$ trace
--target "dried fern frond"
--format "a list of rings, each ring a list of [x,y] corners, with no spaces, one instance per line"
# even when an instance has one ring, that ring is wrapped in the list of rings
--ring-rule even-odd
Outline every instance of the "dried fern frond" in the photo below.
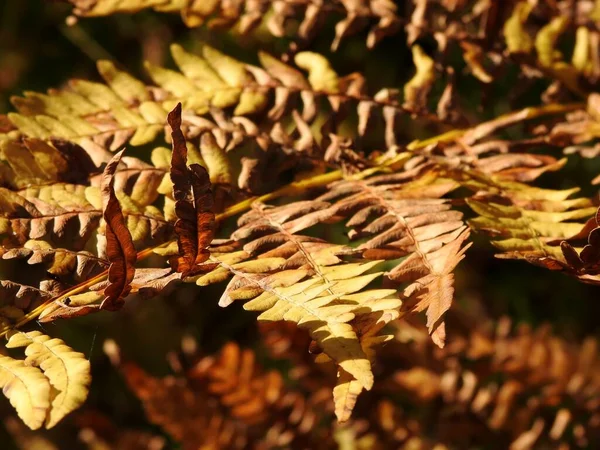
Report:
[[[505,180],[519,179],[532,180],[545,171],[555,169],[561,164],[551,157],[543,158],[525,154],[501,155],[502,149],[473,150],[480,140],[499,129],[542,113],[530,109],[462,132],[461,142],[443,143],[445,136],[432,146],[416,142],[404,154],[393,149],[369,167],[352,175],[341,170],[317,176],[319,182],[301,181],[261,198],[267,200],[303,192],[309,187],[324,187],[326,192],[278,207],[267,206],[258,201],[246,201],[220,216],[226,217],[251,205],[252,210],[241,218],[229,241],[217,243],[210,248],[211,258],[207,260],[206,246],[212,238],[210,220],[211,197],[207,175],[187,167],[188,155],[192,166],[198,154],[188,149],[179,130],[178,108],[172,118],[174,152],[155,149],[151,168],[130,158],[119,172],[119,153],[106,166],[93,204],[106,222],[99,232],[98,258],[111,267],[62,292],[51,292],[42,305],[18,320],[17,325],[39,313],[42,320],[76,316],[103,309],[119,309],[130,294],[152,295],[181,280],[206,285],[233,277],[220,302],[225,305],[237,299],[249,300],[245,307],[261,311],[260,320],[289,320],[307,329],[322,351],[319,361],[334,360],[339,374],[334,393],[335,411],[341,422],[348,419],[361,391],[370,389],[373,383],[372,363],[377,345],[390,339],[383,327],[406,312],[428,310],[428,327],[436,343],[442,346],[445,337],[443,318],[453,299],[453,271],[466,249],[467,231],[460,212],[451,211],[451,203],[442,197],[461,186],[518,199],[512,192],[525,191]],[[151,226],[140,229],[127,218],[134,203],[140,211],[156,211],[152,204],[163,195],[165,220],[182,222],[172,228],[176,238],[152,248],[135,248],[135,242],[147,236]],[[350,239],[368,239],[355,249],[298,233],[317,225],[344,222],[350,229]],[[135,260],[155,253],[170,258],[172,268],[135,268]],[[95,192],[90,186],[54,184],[24,190],[53,192],[59,186],[89,194]],[[390,260],[407,257],[387,273],[368,273],[381,260]],[[374,282],[395,283],[393,289],[368,286]],[[143,190],[144,179],[156,188],[156,194]],[[213,175],[222,173],[222,164],[215,158]],[[114,186],[120,179],[125,192],[117,196]],[[204,139],[205,147],[215,144]],[[9,251],[21,248],[18,242]],[[93,177],[89,184],[99,182]]]
[[[473,227],[494,237],[493,244],[502,251],[497,257],[512,259],[522,259],[534,264],[554,270],[560,270],[578,277],[583,281],[594,283],[598,282],[594,268],[598,260],[595,251],[585,250],[587,263],[582,261],[578,255],[583,249],[582,247],[573,248],[569,241],[577,242],[577,239],[587,239],[597,225],[597,218],[591,219],[588,226],[580,221],[596,213],[596,209],[588,199],[567,199],[575,190],[556,191],[530,188],[516,195],[513,201],[500,198],[496,199],[467,200],[468,204],[479,216],[470,221]],[[595,245],[595,234],[590,236],[591,250]]]
[[[462,337],[455,336],[453,343],[442,350],[436,349],[432,354],[422,347],[428,342],[413,343],[411,368],[398,371],[393,377],[395,384],[417,404],[440,402],[432,417],[421,422],[430,424],[433,433],[443,442],[460,446],[467,442],[489,442],[490,436],[501,434],[503,438],[497,444],[498,448],[520,449],[565,447],[569,448],[594,447],[599,439],[597,424],[600,419],[597,397],[599,387],[597,374],[598,354],[596,341],[590,338],[580,345],[571,344],[550,333],[547,326],[534,331],[523,325],[512,334],[509,320],[502,320],[494,334],[484,327],[477,327]]]
[[[431,36],[436,39],[440,56],[445,55],[460,45],[463,58],[472,75],[483,84],[491,84],[510,64],[517,64],[523,68],[520,78],[526,83],[529,78],[547,78],[554,81],[583,98],[597,86],[600,69],[600,61],[597,57],[599,29],[597,23],[590,19],[591,2],[578,2],[577,8],[567,1],[556,1],[551,4],[522,1],[493,3],[475,2],[442,2],[426,0],[415,0],[410,20],[405,27],[408,34],[408,43],[411,44],[420,38]],[[574,43],[571,62],[567,60],[558,49],[559,40],[569,41],[569,37]]]
[[[307,77],[299,70],[265,53],[259,55],[262,68],[241,63],[207,46],[197,55],[185,52],[180,46],[173,45],[172,53],[181,73],[147,64],[147,70],[157,86],[148,87],[105,60],[97,65],[107,85],[74,79],[68,89],[45,94],[27,93],[25,97],[12,99],[19,113],[8,113],[8,119],[15,129],[0,135],[1,156],[8,166],[1,173],[3,185],[17,187],[67,180],[74,173],[93,173],[126,143],[137,146],[152,142],[163,130],[167,113],[180,101],[184,107],[183,131],[192,146],[195,161],[207,165],[213,182],[232,183],[241,188],[251,188],[269,170],[284,170],[268,161],[283,149],[286,156],[294,155],[320,159],[331,142],[329,135],[335,133],[342,120],[354,109],[359,118],[356,136],[364,136],[376,120],[376,110],[383,110],[387,146],[396,144],[394,129],[397,115],[415,113],[438,121],[434,115],[429,114],[420,100],[417,105],[412,99],[404,105],[394,90],[384,89],[373,95],[368,95],[363,77],[357,73],[340,78],[322,55],[310,52],[299,52],[294,59],[296,66],[308,72]],[[410,98],[417,96],[422,99],[431,83],[418,74],[409,83]],[[248,142],[253,143],[254,151],[239,165],[232,153]],[[25,155],[32,164],[24,165],[20,155]],[[80,145],[84,150],[65,143],[58,138]],[[226,109],[228,114],[224,115],[213,108]],[[201,117],[210,112],[214,121]],[[83,174],[78,180],[86,181]]]
[[[460,247],[468,235],[459,212],[451,211],[449,205],[437,198],[458,187],[457,183],[448,179],[438,178],[420,165],[413,170],[393,175],[377,175],[365,179],[347,180],[330,185],[327,193],[310,202],[299,202],[276,208],[267,208],[257,205],[253,211],[240,218],[238,230],[231,237],[237,241],[242,240],[243,250],[226,254],[222,261],[231,266],[231,271],[241,278],[236,271],[249,264],[241,262],[251,257],[257,258],[253,272],[268,272],[276,269],[309,268],[312,273],[319,274],[321,270],[315,258],[331,259],[334,264],[340,263],[326,253],[328,246],[312,239],[294,234],[318,223],[331,223],[345,219],[354,229],[349,232],[352,239],[372,236],[358,247],[364,258],[375,260],[410,256],[387,275],[393,281],[409,284],[404,295],[414,301],[410,308],[421,310],[431,307],[429,322],[432,333],[440,326],[438,322],[451,301],[451,278],[447,278],[463,253]],[[199,285],[217,281],[228,275],[225,267],[198,280]],[[227,305],[233,297],[237,281],[233,280],[222,301]],[[286,283],[283,274],[268,278],[269,282]],[[293,274],[286,275],[289,283],[297,282]],[[442,289],[433,286],[442,281],[448,284]],[[433,292],[450,297],[440,298],[430,296]],[[438,331],[440,337],[437,342],[443,345],[443,331]],[[261,280],[257,279],[254,283],[260,292]],[[218,247],[213,254],[219,259]],[[262,260],[265,268],[258,267]],[[244,293],[241,298],[253,295]],[[304,274],[298,273],[301,280]]]
[[[163,380],[151,377],[136,366],[124,365],[123,370],[130,388],[142,402],[148,420],[164,429],[174,439],[181,443],[185,449],[194,449],[203,444],[211,444],[223,448],[244,448],[246,439],[243,427],[224,418],[215,407],[208,402],[205,396],[192,394],[185,381],[171,377]]]
[[[143,403],[148,419],[162,428],[181,443],[184,448],[197,448],[202,445],[212,445],[218,448],[278,448],[292,445],[305,445],[311,448],[330,448],[327,435],[318,420],[324,415],[323,404],[329,409],[328,402],[317,391],[308,401],[300,393],[287,389],[280,374],[275,371],[263,372],[255,361],[254,353],[250,350],[243,350],[233,343],[227,343],[218,356],[200,358],[184,375],[154,378],[132,363],[117,363],[129,386]],[[114,363],[119,359],[111,342],[108,348]]]
[[[290,224],[280,223],[282,218],[299,216],[303,211],[296,206],[296,211],[287,207],[268,209],[257,205],[252,213],[244,218],[251,227],[241,227],[237,236],[251,236],[254,231],[271,229],[276,233],[249,242],[243,251],[220,255],[217,248],[213,250],[213,256],[222,266],[216,271],[198,278],[198,283],[202,285],[217,281],[230,274],[234,275],[220,302],[224,306],[237,299],[251,300],[244,305],[245,309],[263,312],[257,319],[268,321],[291,321],[308,330],[314,340],[337,365],[363,388],[370,389],[373,383],[368,347],[387,338],[381,337],[371,343],[366,329],[381,321],[374,333],[380,330],[383,325],[398,316],[401,303],[392,289],[363,289],[371,282],[381,276],[382,272],[370,274],[366,273],[377,264],[370,262],[344,263],[340,257],[345,253],[353,254],[350,249],[325,243],[311,242],[310,238],[292,234]],[[261,246],[283,243],[287,243],[265,253],[254,261],[238,262],[242,258],[252,256],[246,251],[253,247],[254,253],[261,252]],[[300,221],[309,218],[300,216]]]
[[[234,276],[219,303],[225,306],[238,299],[251,301],[245,304],[245,309],[263,311],[258,320],[290,320],[307,329],[325,354],[336,362],[340,369],[338,386],[334,392],[339,420],[347,420],[358,395],[362,389],[370,389],[372,382],[369,360],[373,357],[373,346],[386,340],[387,336],[377,336],[377,331],[399,315],[401,303],[392,289],[363,289],[383,274],[367,274],[380,258],[393,259],[411,255],[386,275],[391,281],[408,284],[403,295],[413,303],[407,310],[429,310],[428,324],[437,343],[442,346],[444,337],[440,319],[452,301],[452,272],[466,248],[460,247],[468,235],[459,213],[451,212],[443,200],[435,199],[458,186],[453,180],[440,180],[433,176],[423,176],[411,182],[411,178],[420,175],[418,170],[397,175],[379,175],[360,180],[346,180],[330,186],[327,193],[313,201],[302,201],[279,207],[268,207],[254,202],[253,210],[240,218],[237,229],[232,236],[234,242],[212,249],[212,258],[221,265],[216,270],[197,279],[197,284],[206,285]],[[363,236],[372,233],[374,237],[354,250],[296,234],[318,223],[331,223],[345,218],[356,227],[361,227]],[[344,262],[344,255],[376,260],[372,262]],[[355,229],[354,237],[360,237]]]
[[[396,14],[397,7],[393,1],[383,0],[358,1],[354,0],[335,0],[328,2],[308,2],[299,0],[251,1],[246,0],[233,3],[222,0],[217,0],[206,3],[196,0],[141,0],[115,1],[97,0],[91,1],[67,0],[74,5],[73,13],[80,17],[91,17],[104,16],[119,13],[132,13],[151,8],[160,12],[180,13],[187,27],[198,27],[206,24],[211,29],[235,28],[243,36],[264,23],[268,31],[276,37],[282,37],[290,34],[288,23],[298,21],[296,38],[305,41],[311,40],[321,27],[326,17],[332,15],[344,17],[335,26],[336,35],[332,45],[333,51],[338,47],[342,39],[367,27],[370,23],[377,22],[369,27],[367,46],[372,49],[385,35],[395,34],[400,27],[400,21]]]

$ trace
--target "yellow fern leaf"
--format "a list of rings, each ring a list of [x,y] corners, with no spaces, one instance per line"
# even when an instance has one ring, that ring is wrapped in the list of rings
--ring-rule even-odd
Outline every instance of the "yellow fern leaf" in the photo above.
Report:
[[[329,356],[346,371],[358,380],[366,389],[370,389],[373,383],[373,378],[369,362],[361,347],[357,336],[349,322],[355,317],[353,311],[360,308],[359,296],[350,296],[361,290],[381,273],[362,275],[373,266],[373,263],[357,263],[342,266],[325,267],[321,268],[322,275],[311,278],[288,287],[280,287],[272,288],[259,282],[255,283],[265,291],[244,305],[246,310],[261,311],[258,320],[273,321],[284,320],[291,321],[308,330],[323,350]],[[233,273],[243,278],[244,274],[233,269]],[[370,291],[366,291],[362,297],[368,300]]]
[[[510,198],[510,205],[505,205],[488,199],[482,194],[479,199],[468,199],[467,203],[479,216],[468,221],[472,228],[486,233],[494,237],[492,244],[503,252],[496,256],[503,258],[520,259],[554,270],[570,270],[559,243],[576,235],[585,227],[581,221],[594,214],[596,210],[589,199],[567,199],[578,189],[562,190],[554,190],[534,188],[518,183],[497,183],[496,187],[501,189],[504,196]]]
[[[37,429],[42,426],[46,418],[47,411],[50,405],[50,384],[45,376],[38,368],[28,365],[23,361],[0,355],[0,385],[3,390],[3,394],[9,399],[12,406],[16,409],[17,413],[26,425],[32,429]]]
[[[359,395],[363,389],[363,385],[348,373],[340,369],[336,386],[333,390],[333,396],[335,407],[335,413],[339,422],[344,422],[349,420]]]
[[[72,350],[60,339],[52,338],[37,331],[25,333],[19,332],[12,335],[7,344],[7,348],[26,347],[25,352],[27,358],[24,362],[31,366],[40,367],[51,385],[58,393],[54,398],[46,422],[46,428],[50,428],[56,425],[61,419],[81,405],[87,397],[89,385],[91,381],[90,364],[83,354]]]

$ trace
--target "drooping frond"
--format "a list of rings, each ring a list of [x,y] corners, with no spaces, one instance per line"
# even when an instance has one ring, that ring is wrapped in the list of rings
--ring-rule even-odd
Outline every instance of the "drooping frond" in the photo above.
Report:
[[[213,258],[221,265],[217,270],[199,278],[197,283],[203,285],[234,275],[220,302],[224,307],[235,300],[249,300],[243,308],[262,312],[257,319],[267,321],[291,321],[308,330],[318,345],[358,386],[358,391],[371,388],[373,380],[370,364],[369,347],[374,344],[368,338],[379,331],[384,324],[398,317],[401,304],[394,291],[389,289],[364,289],[373,281],[381,277],[382,273],[368,273],[378,262],[345,262],[341,257],[357,253],[348,247],[329,244],[293,233],[311,225],[311,213],[304,215],[303,206],[310,208],[310,203],[299,203],[291,207],[270,208],[256,204],[254,210],[240,219],[240,228],[234,234],[237,239],[244,238],[248,241],[239,252],[220,254],[217,247],[213,251]],[[251,239],[258,232],[264,236]],[[242,261],[252,256],[252,261]],[[366,331],[374,328],[372,334]]]
[[[225,254],[224,263],[230,265],[232,270],[242,270],[239,265],[250,265],[241,261],[251,258],[256,259],[254,272],[269,272],[280,266],[284,269],[308,266],[317,276],[321,269],[312,255],[322,255],[337,264],[336,260],[324,252],[331,252],[331,247],[310,238],[294,234],[318,223],[329,223],[345,220],[351,228],[349,235],[352,239],[371,237],[358,247],[362,257],[370,260],[407,258],[386,275],[390,280],[400,283],[407,283],[404,294],[412,303],[409,309],[424,310],[430,308],[428,323],[433,334],[440,326],[440,319],[452,300],[452,270],[460,260],[464,250],[460,247],[468,235],[460,212],[450,210],[450,206],[440,197],[459,186],[455,181],[428,174],[426,164],[412,170],[393,175],[376,175],[364,179],[358,178],[341,181],[330,185],[327,193],[310,202],[299,202],[276,208],[257,207],[240,219],[238,229],[231,237],[241,242],[242,250]],[[228,274],[225,267],[198,280],[199,285],[221,280]],[[268,282],[281,283],[295,283],[299,280],[286,273],[269,277]],[[437,342],[443,346],[443,327],[433,335]],[[231,299],[233,288],[238,281],[234,280],[224,295]],[[277,266],[259,268],[261,261]],[[256,284],[254,291],[260,292],[260,284]]]
[[[442,316],[449,307],[453,297],[452,272],[466,249],[462,245],[468,235],[459,212],[453,212],[440,196],[457,187],[456,181],[429,176],[414,179],[420,169],[397,176],[383,175],[341,181],[328,187],[328,192],[312,201],[301,201],[273,208],[255,202],[252,211],[241,217],[231,242],[212,248],[212,257],[221,267],[197,279],[197,284],[204,285],[224,280],[234,275],[219,303],[225,306],[236,300],[251,300],[243,307],[263,312],[258,319],[270,321],[289,320],[307,329],[318,345],[339,367],[338,386],[334,392],[340,420],[347,420],[359,393],[372,385],[370,362],[374,347],[388,338],[376,335],[385,324],[399,316],[401,303],[394,289],[365,289],[369,283],[381,278],[382,273],[367,273],[380,260],[408,257],[385,276],[393,282],[405,284],[404,297],[412,304],[404,310],[428,310],[428,323],[437,343],[442,346],[444,338]],[[355,228],[349,233],[353,239],[373,235],[356,249],[330,244],[298,233],[316,224],[337,222],[344,219]],[[370,262],[346,260],[353,257],[374,260]]]

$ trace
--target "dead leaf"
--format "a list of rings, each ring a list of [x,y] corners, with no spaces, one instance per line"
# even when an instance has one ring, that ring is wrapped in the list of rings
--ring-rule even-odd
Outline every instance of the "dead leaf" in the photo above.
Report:
[[[123,299],[131,290],[130,284],[134,277],[137,255],[130,232],[127,227],[121,208],[114,191],[114,175],[123,152],[123,150],[115,155],[107,165],[102,178],[101,191],[103,206],[103,216],[106,223],[106,255],[111,264],[108,273],[109,284],[104,292],[105,296],[100,308],[113,311],[121,308],[124,303]]]
[[[213,200],[209,175],[205,168],[197,164],[187,165],[187,151],[186,142],[180,128],[181,124],[181,104],[178,104],[174,110],[168,115],[168,122],[172,130],[171,134],[173,143],[173,148],[170,173],[173,184],[173,194],[175,201],[175,212],[178,218],[174,228],[177,236],[179,255],[170,261],[175,271],[182,273],[183,278],[203,270],[199,265],[208,259],[210,254],[207,248],[214,236],[214,225],[215,217],[212,211],[213,205]]]

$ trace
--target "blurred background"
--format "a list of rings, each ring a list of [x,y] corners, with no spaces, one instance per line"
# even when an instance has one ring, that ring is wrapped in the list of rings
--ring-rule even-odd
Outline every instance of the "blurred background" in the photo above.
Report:
[[[94,63],[100,59],[111,59],[138,78],[150,83],[143,69],[143,60],[167,67],[174,67],[169,55],[169,43],[177,42],[192,50],[201,42],[205,42],[243,61],[255,63],[258,48],[279,54],[286,50],[289,43],[259,30],[242,39],[231,33],[186,28],[179,16],[150,12],[80,20],[68,27],[69,5],[61,2],[37,0],[0,0],[0,114],[12,111],[10,97],[26,91],[44,91],[51,87],[61,87],[71,77],[100,81]],[[186,285],[167,297],[155,298],[142,304],[130,304],[120,313],[103,313],[64,322],[43,325],[47,333],[65,340],[74,348],[86,354],[92,363],[93,383],[86,409],[103,412],[119,425],[153,431],[159,431],[146,422],[139,401],[131,394],[102,351],[103,342],[108,338],[114,339],[128,356],[155,375],[168,374],[167,353],[178,349],[183,335],[195,338],[202,353],[214,353],[226,340],[234,340],[245,346],[255,346],[256,330],[254,314],[244,312],[237,303],[223,311],[216,304],[224,285],[200,289]],[[571,278],[516,261],[503,261],[493,258],[493,248],[482,238],[475,238],[476,243],[457,271],[456,295],[457,307],[482,309],[489,316],[495,318],[508,314],[517,321],[535,324],[550,323],[553,329],[564,336],[579,339],[588,335],[599,335],[600,304],[597,289],[580,283]],[[329,49],[334,34],[333,25],[325,28],[310,49],[327,55],[338,74],[343,75],[356,71],[364,73],[373,92],[384,86],[401,88],[414,72],[403,33],[386,39],[372,51],[364,45],[366,32],[345,40],[334,54]],[[474,120],[481,121],[512,109],[538,103],[544,85],[536,86],[513,102],[507,94],[514,86],[516,75],[512,73],[493,84],[493,92],[484,91],[473,81],[458,86],[466,115]],[[574,156],[562,172],[542,176],[539,184],[560,188],[583,186],[582,195],[597,196],[597,190],[589,181],[600,172],[599,163]],[[63,423],[50,433],[60,435],[65,448],[78,448],[81,444],[77,434],[78,425],[75,419]],[[403,142],[436,134],[434,129],[422,126],[407,126],[401,129]],[[1,449],[14,448],[6,445],[11,439],[5,428],[0,427]],[[0,401],[0,415],[10,417],[12,409],[3,397]],[[339,18],[331,17],[332,25]]]

